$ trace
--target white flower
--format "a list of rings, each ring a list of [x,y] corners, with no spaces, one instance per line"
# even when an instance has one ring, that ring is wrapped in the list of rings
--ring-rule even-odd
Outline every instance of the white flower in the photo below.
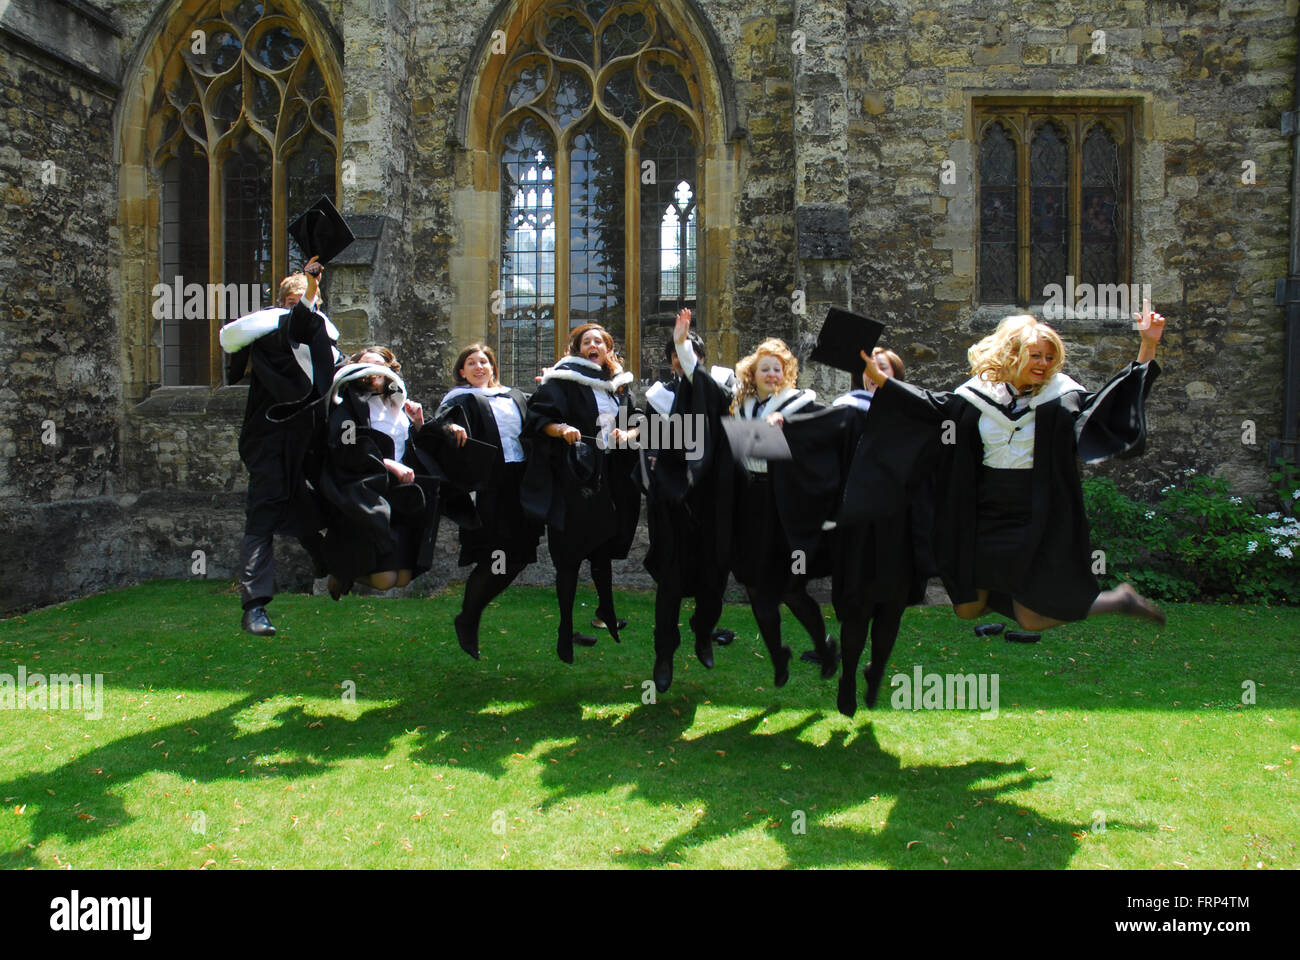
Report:
[[[1145,518],[1149,520],[1155,518],[1155,511],[1149,510],[1144,513]]]
[[[1266,515],[1266,519],[1275,520],[1281,519],[1282,516],[1280,512],[1275,511]]]
[[[1300,489],[1296,489],[1292,494],[1293,500],[1300,500]]]
[[[1184,476],[1191,476],[1195,475],[1197,471],[1193,468],[1188,468],[1182,471]]]
[[[1253,553],[1257,550],[1258,546],[1258,542],[1253,540],[1247,542],[1247,554]]]
[[[1273,535],[1270,539],[1271,544],[1276,546],[1281,542],[1279,538]]]
[[[1237,496],[1230,496],[1229,499],[1230,503],[1238,505],[1242,504],[1243,502],[1242,498]]]
[[[1284,545],[1278,547],[1275,551],[1276,555],[1290,560],[1293,556],[1293,553],[1290,547]]]
[[[1161,494],[1165,494],[1174,489],[1174,485],[1171,484],[1166,486],[1161,489]]]

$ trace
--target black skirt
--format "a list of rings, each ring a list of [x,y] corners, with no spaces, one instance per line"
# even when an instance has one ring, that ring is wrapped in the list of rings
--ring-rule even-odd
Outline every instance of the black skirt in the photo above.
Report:
[[[1029,543],[1031,523],[1032,469],[1002,469],[983,467],[979,475],[977,498],[977,514],[974,571],[977,587],[999,593],[1016,594],[1023,585],[1023,572],[1026,566],[1025,551]]]
[[[732,573],[741,585],[764,593],[784,595],[794,576],[813,578],[830,575],[831,537],[822,537],[822,546],[813,557],[795,557],[781,520],[770,475],[738,469],[737,510],[733,526]]]

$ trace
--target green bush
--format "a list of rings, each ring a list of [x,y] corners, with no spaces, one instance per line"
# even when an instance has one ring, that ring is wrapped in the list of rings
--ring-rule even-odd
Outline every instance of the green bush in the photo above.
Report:
[[[1105,552],[1105,572],[1098,577],[1106,588],[1126,580],[1147,596],[1162,600],[1265,603],[1300,602],[1300,519],[1277,511],[1261,516],[1252,500],[1232,495],[1224,479],[1199,475],[1187,469],[1179,480],[1164,487],[1154,505],[1132,500],[1107,478],[1088,478],[1083,485],[1094,549]],[[1284,504],[1293,511],[1300,491],[1289,489],[1296,479],[1293,471],[1284,471],[1272,477]]]

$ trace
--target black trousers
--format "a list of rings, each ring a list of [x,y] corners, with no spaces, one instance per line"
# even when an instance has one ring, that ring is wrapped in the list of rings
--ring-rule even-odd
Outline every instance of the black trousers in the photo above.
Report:
[[[679,579],[673,576],[668,583],[660,584],[656,590],[655,607],[654,646],[656,657],[671,657],[681,643],[679,624],[683,595]],[[696,639],[703,637],[711,638],[713,631],[721,616],[728,572],[724,569],[714,569],[705,573],[695,586],[695,610],[690,620],[690,628]]]

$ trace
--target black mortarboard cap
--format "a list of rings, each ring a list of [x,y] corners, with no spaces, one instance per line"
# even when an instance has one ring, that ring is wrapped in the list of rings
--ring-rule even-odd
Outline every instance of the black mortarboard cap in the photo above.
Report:
[[[833,306],[829,311],[819,334],[816,346],[810,355],[810,359],[847,372],[860,378],[864,366],[860,352],[866,351],[868,357],[877,344],[884,328],[884,324]]]
[[[289,233],[296,240],[306,261],[315,255],[320,263],[327,264],[353,242],[354,236],[347,224],[328,196],[323,196],[289,225]]]

